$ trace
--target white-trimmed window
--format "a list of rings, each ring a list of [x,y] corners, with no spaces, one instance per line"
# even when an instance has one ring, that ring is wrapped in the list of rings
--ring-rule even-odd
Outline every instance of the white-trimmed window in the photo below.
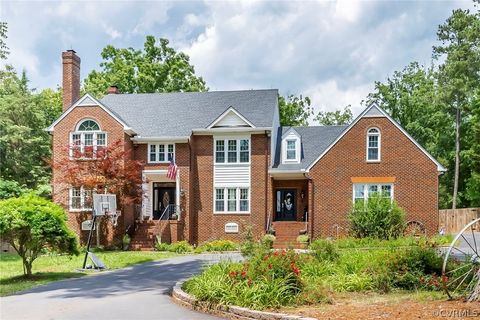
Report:
[[[296,154],[297,153],[296,140],[286,140],[286,160],[293,160],[295,161],[297,157]]]
[[[81,211],[92,210],[92,189],[87,189],[82,186],[80,187],[71,187],[69,191],[69,211]]]
[[[301,139],[297,132],[292,129],[288,134],[287,134],[282,137],[282,163],[300,163],[301,153],[300,151],[301,147]]]
[[[223,188],[215,188],[215,213],[248,213],[250,210],[250,189],[243,187],[227,187]]]
[[[171,160],[169,159],[174,159],[175,155],[175,145],[173,144],[148,144],[148,162],[151,163],[167,163]]]
[[[242,138],[244,139],[215,139],[215,163],[250,163],[250,139]]]
[[[106,145],[107,141],[107,134],[101,131],[100,127],[96,121],[89,119],[80,122],[77,126],[76,131],[71,133],[70,138],[70,158],[87,159],[95,159],[98,151],[103,149]]]
[[[353,199],[354,203],[359,202],[366,202],[371,195],[375,193],[379,194],[383,197],[393,200],[393,184],[379,184],[373,183],[371,184],[353,184]]]
[[[380,161],[381,157],[381,137],[380,130],[377,128],[370,128],[367,132],[367,151],[366,149],[367,157],[367,161]]]

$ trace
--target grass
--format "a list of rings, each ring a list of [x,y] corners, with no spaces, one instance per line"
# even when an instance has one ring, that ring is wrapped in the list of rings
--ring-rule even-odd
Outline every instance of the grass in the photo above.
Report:
[[[77,278],[89,274],[85,272],[76,272],[83,265],[84,254],[77,256],[53,255],[55,254],[41,256],[34,261],[33,266],[33,275],[30,279],[23,276],[23,268],[21,259],[17,254],[7,253],[0,253],[0,296],[10,295],[20,291],[28,289],[54,281],[71,278]],[[158,252],[113,251],[104,251],[95,253],[105,264],[110,270],[122,268],[137,264],[171,257],[176,255],[174,253]]]

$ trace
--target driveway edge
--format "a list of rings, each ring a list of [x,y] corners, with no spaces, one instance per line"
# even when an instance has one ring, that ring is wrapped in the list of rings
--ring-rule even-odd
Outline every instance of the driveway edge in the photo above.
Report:
[[[172,291],[172,297],[174,301],[188,308],[199,311],[235,320],[317,320],[319,319],[305,317],[294,315],[270,312],[259,311],[237,306],[228,306],[200,301],[182,290],[182,286],[185,281],[180,281],[176,283]]]

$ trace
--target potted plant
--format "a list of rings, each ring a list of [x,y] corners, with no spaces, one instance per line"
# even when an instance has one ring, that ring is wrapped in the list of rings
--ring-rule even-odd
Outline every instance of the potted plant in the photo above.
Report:
[[[310,241],[309,236],[308,234],[302,234],[298,236],[296,240],[301,244],[302,248],[306,249],[308,247],[309,239]]]
[[[122,247],[124,251],[127,251],[129,247],[129,245],[131,241],[131,239],[129,235],[128,234],[124,234],[124,236],[122,238]]]

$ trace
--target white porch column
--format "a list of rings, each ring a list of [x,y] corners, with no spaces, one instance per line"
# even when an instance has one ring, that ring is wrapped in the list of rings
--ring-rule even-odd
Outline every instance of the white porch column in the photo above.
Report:
[[[180,184],[180,171],[178,168],[176,176],[176,205],[179,212],[177,212],[177,219],[180,220],[181,209],[180,206],[180,189],[181,191]]]

